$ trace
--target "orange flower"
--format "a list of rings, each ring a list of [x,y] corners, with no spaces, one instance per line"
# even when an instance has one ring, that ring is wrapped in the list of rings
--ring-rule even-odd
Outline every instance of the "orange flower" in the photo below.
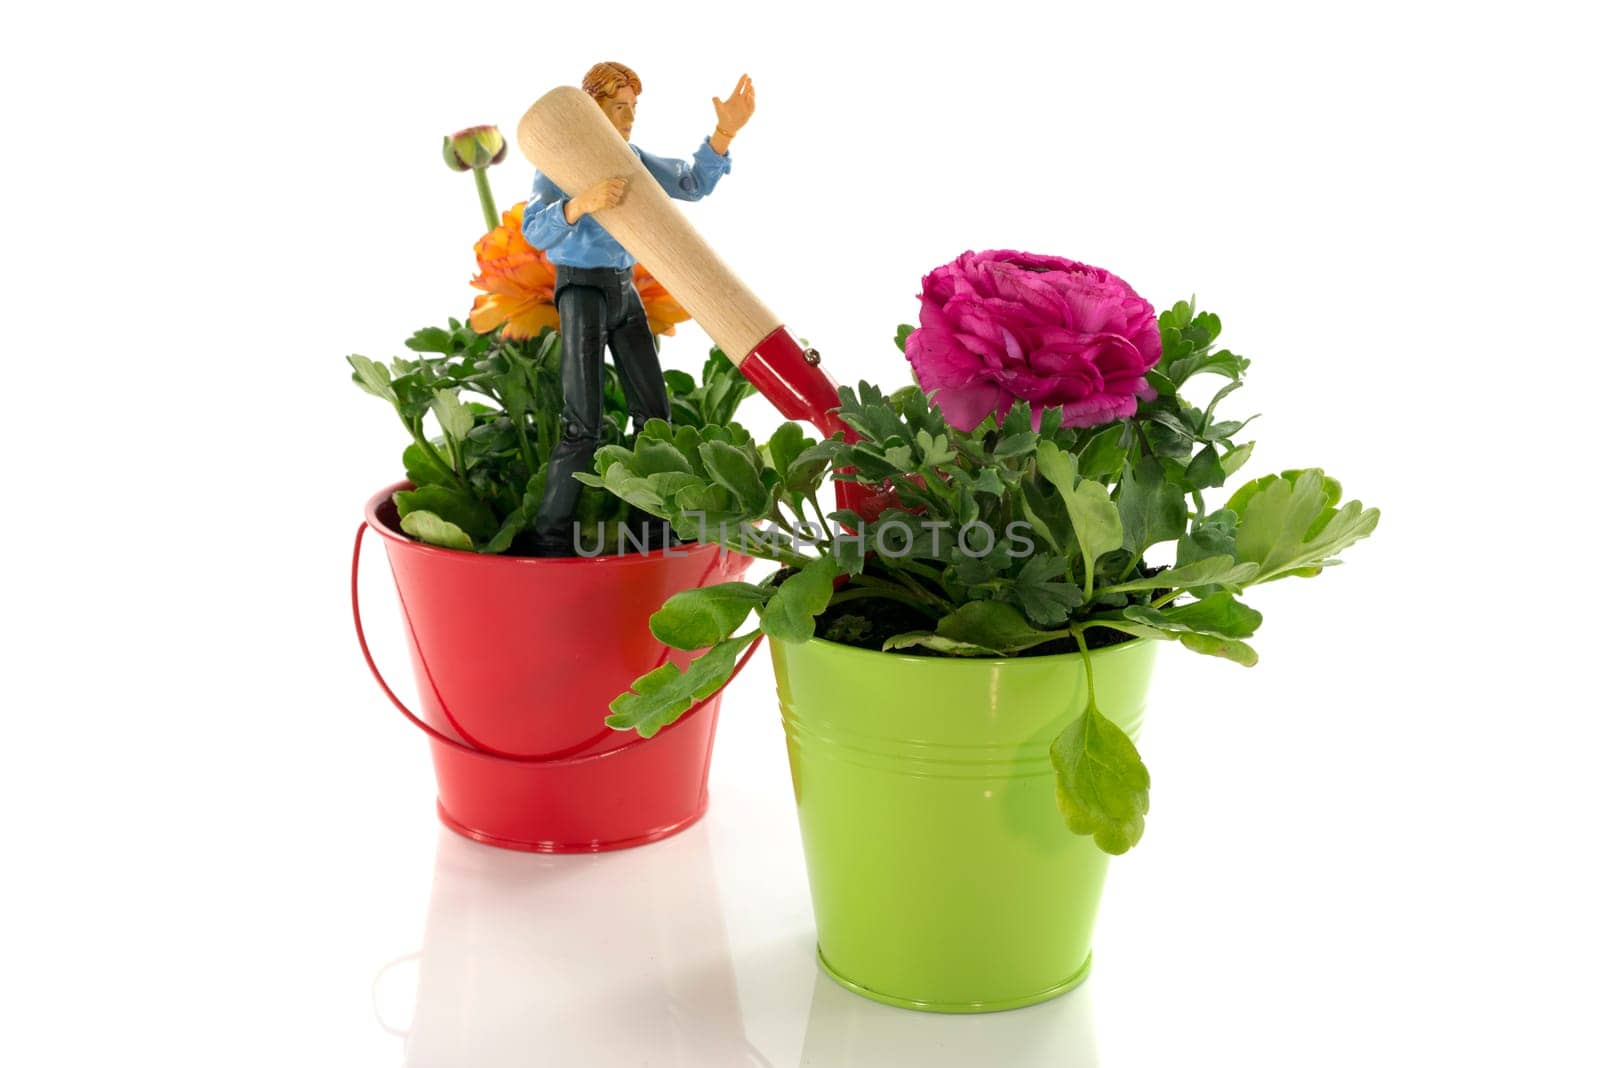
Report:
[[[555,268],[543,252],[530,246],[522,234],[524,204],[520,203],[502,215],[502,223],[474,245],[480,273],[470,284],[484,293],[475,298],[468,322],[478,333],[488,333],[503,325],[502,335],[512,339],[536,337],[544,327],[559,327],[559,318],[554,302]],[[632,271],[653,334],[674,334],[674,324],[691,318],[659,282],[637,264]]]
[[[676,323],[689,320],[691,316],[671,295],[664,286],[640,265],[635,264],[633,271],[633,280],[646,312],[652,334],[661,335],[674,335]]]

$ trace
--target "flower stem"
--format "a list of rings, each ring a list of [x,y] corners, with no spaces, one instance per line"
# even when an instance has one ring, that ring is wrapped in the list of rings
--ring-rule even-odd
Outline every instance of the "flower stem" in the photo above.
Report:
[[[1081,626],[1072,626],[1070,630],[1079,648],[1085,666],[1087,690],[1087,711],[1098,711],[1094,694],[1094,685],[1091,658]]]
[[[806,499],[815,511],[823,533],[824,540],[831,545],[833,540],[828,525],[828,517],[818,500],[815,492],[806,494]]]
[[[491,232],[499,224],[498,215],[488,181],[486,169],[473,168],[474,179],[487,228]]]

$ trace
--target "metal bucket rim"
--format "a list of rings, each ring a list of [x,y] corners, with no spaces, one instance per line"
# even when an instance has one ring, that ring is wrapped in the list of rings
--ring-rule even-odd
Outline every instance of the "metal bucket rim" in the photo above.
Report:
[[[981,668],[985,670],[1022,670],[1024,665],[1033,665],[1039,669],[1058,667],[1070,661],[1075,662],[1082,659],[1082,652],[1029,656],[953,657],[928,656],[869,649],[813,637],[802,645],[827,647],[826,656],[858,656],[876,658],[879,662],[905,668],[915,665],[930,670],[957,670]],[[1089,651],[1094,659],[1118,655],[1124,651],[1153,644],[1154,640],[1147,638],[1132,638],[1127,641]]]
[[[668,548],[618,554],[602,554],[591,557],[532,557],[482,553],[430,545],[413,538],[391,525],[389,517],[379,514],[386,504],[391,506],[393,492],[415,488],[410,480],[401,480],[377,492],[367,502],[363,511],[369,527],[388,542],[424,557],[448,558],[463,563],[472,562],[495,567],[609,567],[620,568],[652,565],[669,558],[702,558],[709,553],[722,552],[730,556],[737,555],[712,542],[690,542]]]

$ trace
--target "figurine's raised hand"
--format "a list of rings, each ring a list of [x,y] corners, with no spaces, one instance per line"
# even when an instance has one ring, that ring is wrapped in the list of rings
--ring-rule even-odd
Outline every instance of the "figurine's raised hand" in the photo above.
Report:
[[[565,211],[568,224],[575,224],[582,216],[619,205],[625,197],[628,185],[628,178],[618,177],[599,181],[569,201]]]
[[[716,111],[718,127],[730,135],[738,132],[749,120],[755,109],[755,96],[752,82],[748,74],[743,74],[739,80],[727,101],[714,97],[713,102]]]

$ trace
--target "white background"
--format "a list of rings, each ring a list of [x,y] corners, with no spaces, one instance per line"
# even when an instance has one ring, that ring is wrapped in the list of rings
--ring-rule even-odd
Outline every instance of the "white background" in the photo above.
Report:
[[[330,3],[43,5],[9,12],[0,97],[5,116],[5,647],[3,1059],[14,1064],[401,1064],[407,1047],[374,1020],[372,1001],[424,1064],[1596,1064],[1597,935],[1592,450],[1596,270],[1594,34],[1579,5],[1202,5],[473,3],[453,11]],[[969,248],[1017,247],[1106,265],[1162,307],[1193,292],[1224,319],[1224,343],[1256,360],[1231,412],[1263,412],[1251,473],[1318,463],[1385,515],[1378,533],[1320,579],[1280,583],[1251,597],[1266,616],[1255,670],[1168,652],[1141,747],[1156,782],[1147,838],[1113,867],[1088,986],[1048,1006],[987,1018],[940,1019],[873,1006],[818,978],[781,732],[764,652],[727,695],[706,823],[671,843],[602,859],[524,858],[470,846],[437,829],[426,747],[378,695],[356,653],[345,601],[348,546],[366,496],[399,475],[400,428],[348,380],[345,353],[390,357],[413,328],[466,312],[479,217],[470,181],[438,160],[441,134],[484,121],[511,131],[528,102],[604,57],[634,65],[645,85],[634,141],[665,155],[691,152],[741,71],[753,75],[760,105],[715,196],[689,209],[704,234],[843,380],[908,381],[892,329],[913,316],[920,274]],[[681,1005],[639,975],[635,935],[685,917],[713,935],[650,968],[689,980]],[[375,555],[366,586],[385,663],[406,675],[387,576]],[[526,194],[531,168],[515,155],[491,174],[503,205]],[[696,370],[708,343],[690,326],[664,350],[669,364]],[[776,421],[752,401],[745,420],[760,431]],[[464,932],[487,893],[488,931]],[[418,976],[457,999],[418,998]],[[634,1041],[666,1025],[680,1044]]]

